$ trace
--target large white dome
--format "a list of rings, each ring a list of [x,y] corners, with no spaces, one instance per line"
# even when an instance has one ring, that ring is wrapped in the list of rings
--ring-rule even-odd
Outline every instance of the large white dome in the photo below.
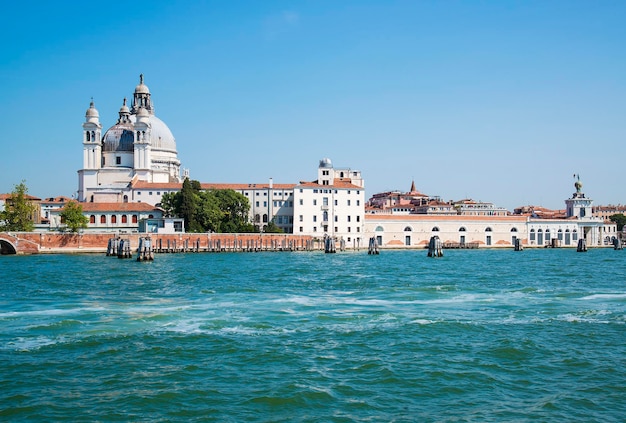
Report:
[[[133,128],[131,124],[117,123],[107,130],[103,138],[103,151],[133,151],[134,148],[133,143]],[[149,118],[151,130],[151,147],[152,151],[163,151],[177,153],[175,139],[172,133],[166,124],[160,119],[154,115],[150,115]],[[136,121],[136,116],[131,114],[130,121],[134,124]]]

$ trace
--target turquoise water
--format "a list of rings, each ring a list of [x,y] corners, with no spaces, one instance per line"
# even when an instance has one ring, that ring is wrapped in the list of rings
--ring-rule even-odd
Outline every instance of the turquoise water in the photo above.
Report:
[[[356,253],[235,253],[158,255],[152,264],[93,255],[49,255],[0,257],[2,288],[0,301],[0,421],[131,421],[308,422],[553,421],[625,421],[626,405],[626,252],[595,248],[584,254],[567,248],[518,251],[447,251],[443,259],[426,258],[426,251],[384,251],[378,256]]]

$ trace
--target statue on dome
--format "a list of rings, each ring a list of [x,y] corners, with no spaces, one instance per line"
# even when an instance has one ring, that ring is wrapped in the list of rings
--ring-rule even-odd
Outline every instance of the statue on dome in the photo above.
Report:
[[[580,182],[580,178],[579,174],[574,174],[574,177],[577,179],[574,185],[576,189],[576,193],[579,194],[582,192],[582,188],[583,184]]]

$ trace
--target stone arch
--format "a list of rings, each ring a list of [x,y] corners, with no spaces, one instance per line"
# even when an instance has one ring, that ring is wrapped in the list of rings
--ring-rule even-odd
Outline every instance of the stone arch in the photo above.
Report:
[[[17,254],[17,250],[16,248],[10,241],[0,238],[0,254],[3,255],[12,255]]]

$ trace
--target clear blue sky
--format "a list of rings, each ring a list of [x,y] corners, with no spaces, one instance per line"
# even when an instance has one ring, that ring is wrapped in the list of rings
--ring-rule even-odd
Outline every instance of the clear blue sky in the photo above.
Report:
[[[208,182],[262,183],[272,177],[277,184],[316,179],[318,160],[328,156],[336,166],[362,170],[368,195],[387,190],[408,190],[413,178],[419,191],[448,200],[466,198],[491,202],[509,209],[529,203],[559,209],[574,190],[572,174],[580,173],[584,192],[598,204],[626,203],[623,183],[626,160],[626,1],[417,1],[313,1],[7,2],[0,17],[0,141],[2,146],[0,192],[10,192],[14,185],[25,179],[30,193],[40,197],[71,195],[77,190],[77,171],[82,165],[82,126],[85,111],[93,97],[105,129],[114,124],[124,96],[131,97],[141,72],[152,94],[157,114],[175,134],[182,166],[190,169],[192,179]]]

